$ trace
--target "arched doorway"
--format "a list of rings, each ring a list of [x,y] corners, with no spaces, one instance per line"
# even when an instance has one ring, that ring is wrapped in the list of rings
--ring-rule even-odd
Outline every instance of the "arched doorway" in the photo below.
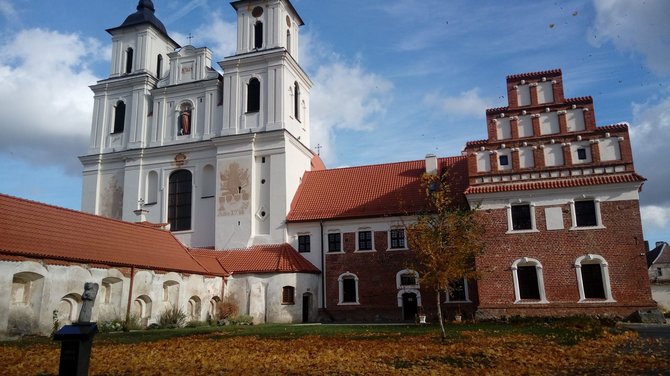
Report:
[[[304,293],[302,299],[302,322],[307,323],[305,322],[310,322],[310,314],[312,302],[312,294],[310,293]]]
[[[416,316],[418,307],[417,300],[417,295],[412,292],[407,292],[402,294],[402,302],[403,316],[403,320],[414,320]]]

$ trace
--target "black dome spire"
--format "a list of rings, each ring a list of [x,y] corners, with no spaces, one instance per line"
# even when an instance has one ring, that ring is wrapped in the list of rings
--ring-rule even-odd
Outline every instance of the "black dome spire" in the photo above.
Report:
[[[153,26],[164,35],[168,36],[166,29],[162,22],[155,16],[155,8],[152,0],[139,0],[136,12],[128,16],[122,24],[115,28],[109,29],[106,31],[110,32],[114,30],[147,23]]]

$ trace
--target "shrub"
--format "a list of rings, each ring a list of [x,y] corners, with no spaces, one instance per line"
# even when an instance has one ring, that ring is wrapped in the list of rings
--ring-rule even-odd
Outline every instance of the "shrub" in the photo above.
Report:
[[[226,320],[239,315],[239,310],[238,305],[233,301],[226,301],[224,302],[218,302],[216,307],[217,315],[219,320]]]
[[[208,322],[204,321],[194,320],[190,320],[192,321],[188,321],[185,325],[185,327],[189,328],[193,328],[205,326],[208,326],[209,324]]]
[[[231,317],[227,319],[228,324],[233,325],[253,325],[253,319],[251,316],[247,315],[239,315],[237,316]]]
[[[184,325],[186,319],[186,315],[182,309],[178,307],[174,306],[170,308],[167,308],[161,312],[158,319],[158,323],[161,328],[176,328],[180,327]]]
[[[127,320],[123,321],[123,331],[138,330],[143,329],[140,318],[137,314],[130,314]]]
[[[98,322],[97,324],[99,331],[103,333],[115,332],[120,331],[124,329],[124,323],[122,320],[118,319],[111,319],[113,320],[109,320]]]

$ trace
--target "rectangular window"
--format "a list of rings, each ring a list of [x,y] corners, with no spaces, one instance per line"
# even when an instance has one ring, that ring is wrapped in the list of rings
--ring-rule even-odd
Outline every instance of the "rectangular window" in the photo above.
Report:
[[[657,270],[657,276],[659,277],[663,276],[662,268],[658,267]]]
[[[310,239],[310,235],[299,235],[298,238],[298,251],[301,253],[311,252]]]
[[[509,165],[509,159],[507,155],[503,155],[499,156],[499,162],[500,166],[505,166]]]
[[[291,286],[284,286],[282,290],[282,304],[295,304],[295,300],[294,296],[295,288]]]
[[[528,299],[539,300],[540,296],[537,273],[536,266],[532,265],[533,266],[522,266],[518,267],[517,272],[519,287],[519,297],[522,299]]]
[[[341,234],[339,233],[331,233],[329,234],[328,235],[328,252],[340,252],[341,250]]]
[[[342,281],[342,303],[357,303],[356,296],[356,280],[353,278],[344,278]]]
[[[453,281],[449,283],[449,290],[448,301],[454,302],[463,301],[467,301],[467,297],[465,285],[465,279],[458,279],[460,280]]]
[[[405,234],[404,229],[391,229],[390,232],[391,249],[401,249],[405,248]]]
[[[584,291],[584,298],[601,299],[606,299],[603,283],[601,265],[599,264],[582,264],[581,267],[582,279]]]
[[[534,228],[532,226],[531,209],[530,205],[527,204],[523,205],[514,205],[511,207],[512,225],[512,230],[531,230]]]
[[[576,223],[577,227],[582,227],[597,226],[596,208],[594,200],[588,201],[578,201],[574,202]]]
[[[372,250],[372,231],[359,231],[358,234],[358,250]]]
[[[577,149],[577,153],[579,161],[580,160],[586,160],[587,158],[586,149],[582,148],[578,148],[580,149]]]
[[[401,277],[401,281],[400,279],[401,286],[413,286],[417,284],[416,281],[416,275],[413,273],[408,273],[406,274],[402,274]]]

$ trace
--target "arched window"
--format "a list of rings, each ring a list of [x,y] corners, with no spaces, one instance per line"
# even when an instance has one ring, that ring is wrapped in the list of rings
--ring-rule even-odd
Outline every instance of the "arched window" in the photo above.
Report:
[[[263,24],[261,21],[257,21],[254,26],[254,49],[258,49],[262,48],[263,44]]]
[[[396,274],[396,285],[398,289],[419,288],[419,275],[416,271],[409,269],[405,269],[400,271]]]
[[[344,273],[338,277],[339,287],[339,304],[359,304],[358,285],[358,277],[354,274],[348,272]]]
[[[178,121],[178,135],[188,135],[191,133],[192,123],[192,106],[188,103],[183,103],[180,107]]]
[[[515,290],[515,303],[547,303],[544,288],[543,276],[541,263],[537,260],[525,257],[514,261],[511,268],[513,274],[513,278]]]
[[[113,133],[121,133],[124,131],[125,115],[125,111],[126,107],[124,101],[118,101],[116,104],[114,114],[114,122]]]
[[[153,204],[157,203],[158,191],[158,173],[155,171],[150,171],[147,176],[146,191],[145,197],[146,197],[145,205]]]
[[[128,74],[132,72],[133,66],[133,49],[129,47],[126,51],[126,66],[125,73],[127,73]]]
[[[295,303],[295,287],[291,286],[284,286],[282,289],[282,304],[287,305],[294,305]]]
[[[201,299],[197,296],[193,296],[189,299],[187,307],[187,313],[189,320],[194,321],[199,321],[201,317]]]
[[[134,302],[133,308],[133,312],[140,320],[140,324],[144,327],[148,326],[148,321],[151,316],[152,312],[152,301],[150,297],[146,295],[140,295]]]
[[[169,178],[168,209],[168,222],[172,231],[182,231],[191,229],[192,184],[192,175],[190,171],[186,170],[179,170],[172,173]]]
[[[260,111],[260,81],[256,78],[251,78],[248,84],[247,93],[247,113],[252,113]]]
[[[162,64],[163,60],[162,55],[159,54],[157,57],[157,62],[156,75],[160,80],[162,73]]]
[[[576,258],[575,266],[580,297],[580,302],[600,302],[605,301],[610,302],[614,302],[611,290],[608,268],[608,264],[602,256],[590,254]]]
[[[294,115],[295,119],[299,121],[300,119],[300,89],[297,80],[294,84]]]

